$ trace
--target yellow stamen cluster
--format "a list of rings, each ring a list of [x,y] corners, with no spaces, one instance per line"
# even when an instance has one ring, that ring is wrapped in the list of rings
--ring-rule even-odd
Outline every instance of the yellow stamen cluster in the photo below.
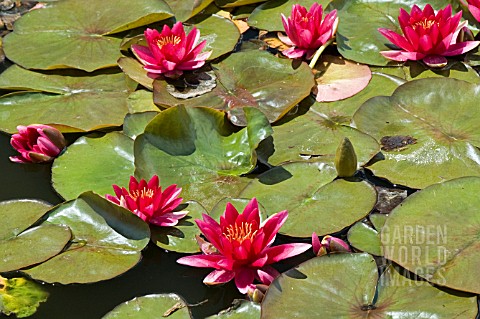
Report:
[[[157,40],[157,44],[159,48],[161,48],[165,45],[168,44],[172,44],[176,45],[180,43],[181,42],[181,38],[178,36],[171,35],[169,36],[165,36],[158,39]]]
[[[253,227],[252,223],[242,222],[239,226],[239,224],[230,225],[226,227],[224,232],[223,233],[224,236],[230,240],[230,242],[235,241],[237,241],[241,243],[245,240],[248,239],[253,240],[254,237],[257,231],[257,230],[253,231]]]
[[[427,18],[423,18],[425,19],[418,21],[412,25],[412,26],[415,31],[419,27],[426,30],[430,29],[434,24],[438,24],[437,23],[435,20],[431,20]]]
[[[149,188],[144,188],[140,190],[135,190],[130,192],[130,197],[131,195],[132,199],[136,201],[138,197],[142,198],[149,197],[147,198],[152,198],[154,195],[154,190]]]

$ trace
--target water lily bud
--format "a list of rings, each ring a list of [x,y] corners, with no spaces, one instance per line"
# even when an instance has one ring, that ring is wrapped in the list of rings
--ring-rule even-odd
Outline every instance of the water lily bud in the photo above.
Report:
[[[457,37],[457,44],[458,42],[473,41],[474,39],[474,35],[472,31],[467,27],[469,26],[464,26],[460,31]]]
[[[357,157],[353,146],[348,138],[344,138],[339,146],[336,151],[335,164],[336,169],[339,177],[352,177],[355,173],[357,169]]]
[[[21,155],[9,157],[11,161],[19,163],[39,163],[52,161],[55,158],[61,153],[66,146],[66,142],[64,137],[61,132],[54,128],[47,125],[35,124],[25,126],[17,126],[18,133],[12,135],[10,143],[14,149],[18,151]]]
[[[314,253],[318,256],[322,256],[334,252],[351,252],[350,246],[344,241],[338,238],[328,235],[324,236],[321,242],[318,237],[314,232],[312,235],[312,245]]]
[[[259,284],[255,285],[251,284],[247,293],[247,294],[250,300],[256,303],[260,303],[262,302],[266,292],[268,290],[268,286],[263,284]]]

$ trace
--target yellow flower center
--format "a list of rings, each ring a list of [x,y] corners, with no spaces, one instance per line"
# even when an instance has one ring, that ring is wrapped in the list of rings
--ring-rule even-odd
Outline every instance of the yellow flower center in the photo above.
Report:
[[[419,21],[415,22],[412,26],[414,30],[417,30],[417,28],[421,28],[427,30],[428,30],[435,24],[439,24],[434,20],[432,20],[425,18],[424,19]]]
[[[172,44],[176,45],[180,43],[181,42],[181,38],[178,36],[171,35],[169,36],[161,37],[158,39],[157,40],[157,44],[159,48],[161,48],[165,45],[168,44]]]
[[[228,238],[230,242],[236,241],[240,243],[241,244],[244,240],[248,239],[252,240],[255,235],[257,231],[257,230],[253,231],[253,227],[252,223],[251,223],[244,222],[239,225],[238,224],[230,225],[226,227],[223,233],[224,236]]]
[[[307,23],[309,20],[309,18],[305,16],[301,18],[302,22],[303,22]]]
[[[153,198],[154,194],[155,193],[153,189],[145,188],[144,188],[140,190],[135,190],[130,192],[130,195],[133,200],[136,201],[139,197],[142,198],[148,197],[149,198]]]

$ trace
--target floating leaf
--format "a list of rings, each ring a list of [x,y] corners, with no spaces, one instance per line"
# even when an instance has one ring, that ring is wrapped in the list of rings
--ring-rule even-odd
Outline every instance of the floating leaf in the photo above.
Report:
[[[222,311],[216,315],[210,316],[206,319],[224,318],[235,319],[259,319],[261,313],[260,304],[251,301],[243,300],[234,300],[234,304],[228,309]]]
[[[253,4],[266,1],[267,0],[215,0],[216,5],[220,6],[221,7],[236,7]]]
[[[165,317],[173,319],[190,319],[191,317],[190,311],[187,304],[182,298],[175,294],[153,294],[135,298],[119,305],[114,309],[101,318],[104,319],[121,319],[125,318],[134,319],[158,319],[159,317]]]
[[[160,110],[153,102],[153,93],[149,91],[145,90],[138,90],[129,95],[127,102],[129,110],[129,113],[136,113],[152,111],[159,112]]]
[[[68,249],[60,254],[39,265],[23,271],[33,278],[50,283],[58,282],[63,284],[95,282],[112,278],[126,272],[138,263],[141,257],[141,250],[148,244],[150,236],[148,225],[139,218],[129,211],[91,192],[82,194],[76,199],[60,205],[50,212],[47,222],[60,225],[68,225],[72,231],[74,237]]]
[[[166,250],[184,253],[195,253],[200,251],[199,247],[196,240],[196,235],[200,235],[200,231],[195,222],[196,219],[202,219],[202,215],[207,213],[205,209],[198,202],[187,202],[186,207],[181,207],[182,211],[188,211],[188,215],[180,220],[176,226],[170,227],[159,227],[152,225],[151,228],[151,240],[158,246]]]
[[[132,139],[134,139],[139,135],[143,133],[145,128],[148,124],[159,112],[154,112],[150,111],[150,112],[137,113],[133,114],[127,114],[124,121],[123,130],[124,134]]]
[[[292,6],[295,4],[299,4],[309,9],[313,3],[320,3],[325,9],[330,0],[287,0],[289,1],[281,0],[271,0],[257,7],[251,14],[248,19],[248,23],[249,25],[258,29],[272,31],[284,31],[284,29],[281,18],[282,13],[288,18],[291,14]]]
[[[148,89],[153,90],[153,81],[154,79],[148,76],[148,72],[143,68],[143,66],[137,59],[129,57],[122,57],[117,61],[118,65],[127,76],[136,82],[137,82],[143,86]]]
[[[7,279],[0,276],[0,312],[8,316],[12,314],[19,318],[29,317],[35,313],[41,302],[46,302],[48,295],[40,285],[28,280],[24,278],[15,278]]]
[[[480,143],[479,127],[480,113],[476,100],[480,93],[477,85],[458,80],[438,78],[415,80],[400,86],[391,97],[376,97],[364,103],[354,116],[354,121],[358,129],[371,135],[383,144],[381,156],[385,159],[372,164],[371,168],[377,176],[385,177],[396,184],[406,185],[413,188],[423,188],[434,183],[462,176],[480,175],[480,152],[477,147]]]
[[[52,168],[52,182],[55,189],[64,199],[73,199],[85,191],[92,190],[102,195],[113,193],[112,184],[123,185],[128,184],[129,178],[134,174],[133,141],[129,137],[118,132],[111,132],[100,138],[95,138],[81,137],[74,143],[68,147],[64,154],[63,154],[54,161]]]
[[[476,296],[460,296],[448,293],[431,286],[428,282],[411,280],[398,273],[393,267],[389,267],[379,279],[375,260],[369,254],[334,254],[325,256],[313,258],[277,277],[271,285],[262,304],[262,318],[267,319],[273,318],[277,319],[298,317],[307,318],[317,318],[319,313],[325,319],[386,318],[393,317],[402,319],[413,318],[429,318],[433,317],[441,319],[460,318],[474,318],[477,312]]]
[[[28,125],[34,123],[50,124],[65,132],[81,132],[94,130],[107,127],[119,126],[123,123],[123,119],[128,111],[126,100],[129,93],[133,88],[128,82],[124,74],[116,74],[85,76],[70,76],[50,75],[29,71],[13,65],[0,75],[0,88],[12,90],[23,90],[2,97],[0,101],[0,130],[10,133],[16,132],[16,125]]]
[[[2,261],[0,264],[0,272],[6,272],[19,269],[43,262],[56,255],[61,252],[70,239],[72,235],[68,227],[64,226],[48,225],[42,225],[28,229],[32,225],[38,221],[51,207],[49,204],[40,201],[32,200],[12,200],[8,201],[0,202],[0,245],[0,254]]]
[[[477,266],[480,261],[480,241],[478,235],[480,228],[480,221],[478,210],[480,203],[477,195],[480,188],[480,177],[465,177],[433,185],[409,197],[393,210],[382,229],[381,236],[385,257],[394,261],[409,270],[435,284],[469,292],[480,293],[480,279]]]
[[[163,1],[153,0],[84,0],[80,1],[72,0],[65,0],[52,3],[41,10],[34,10],[24,16],[15,23],[15,30],[4,38],[4,48],[6,56],[11,60],[24,67],[38,69],[77,68],[90,72],[100,68],[116,66],[116,62],[121,55],[119,48],[122,40],[112,34],[131,29],[168,18],[172,15],[168,7]]]
[[[160,106],[167,107],[180,105],[191,106],[206,106],[228,112],[231,121],[237,125],[245,125],[244,107],[255,107],[262,111],[267,117],[270,122],[274,122],[283,116],[309,94],[314,84],[312,71],[305,62],[296,68],[292,68],[292,61],[285,59],[280,59],[267,52],[255,50],[254,51],[238,52],[231,55],[220,63],[212,65],[217,77],[217,86],[212,92],[186,100],[182,99],[177,99],[168,93],[166,81],[154,80],[154,103]],[[242,70],[241,74],[238,70]]]
[[[200,107],[196,108],[178,106],[162,112],[154,118],[146,128],[145,133],[136,138],[135,145],[135,157],[136,173],[140,178],[157,174],[164,185],[177,184],[183,188],[182,197],[188,200],[196,200],[209,210],[221,198],[235,195],[248,182],[247,178],[237,177],[252,171],[256,164],[256,157],[255,150],[259,142],[271,134],[271,128],[263,114],[254,108],[245,108],[248,121],[247,127],[240,130],[231,125],[222,112],[207,108]]]
[[[379,231],[383,226],[386,220],[387,215],[379,214],[370,215],[370,220],[373,225],[373,227],[361,221],[356,223],[349,229],[348,234],[348,240],[351,245],[357,249],[378,256],[382,256],[383,254]]]
[[[256,197],[270,215],[283,210],[288,210],[290,216],[280,230],[282,234],[295,237],[310,237],[314,231],[319,235],[330,234],[341,230],[366,216],[374,206],[376,201],[376,193],[372,186],[365,182],[352,182],[340,179],[332,181],[337,176],[335,168],[327,164],[319,162],[315,163],[292,163],[276,167],[260,175],[254,180],[240,193],[240,197]]]
[[[169,6],[174,14],[177,21],[185,21],[200,12],[213,2],[213,0],[199,0],[195,1],[175,0],[164,0]]]
[[[320,102],[330,102],[348,98],[362,91],[368,84],[372,76],[371,72],[368,66],[351,62],[338,57],[330,56],[322,56],[321,60],[316,65],[314,69],[315,79],[318,85],[314,87],[313,93],[316,94],[316,100]]]
[[[385,45],[391,43],[387,39],[378,32],[378,28],[386,28],[402,34],[398,21],[399,11],[401,7],[410,13],[413,2],[406,0],[393,1],[375,0],[364,1],[360,0],[333,0],[328,8],[338,10],[339,23],[336,38],[338,51],[344,58],[361,63],[373,65],[387,65],[390,61],[381,55],[379,51],[387,51],[390,49]],[[438,10],[447,6],[450,2],[446,0],[420,0],[413,3],[423,8],[427,4],[431,4],[434,9]]]

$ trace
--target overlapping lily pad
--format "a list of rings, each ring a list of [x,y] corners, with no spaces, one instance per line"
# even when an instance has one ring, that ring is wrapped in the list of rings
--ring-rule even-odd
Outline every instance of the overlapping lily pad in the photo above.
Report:
[[[240,6],[253,4],[261,2],[263,2],[266,0],[215,0],[216,5],[220,6],[221,7],[235,7]]]
[[[477,100],[480,93],[477,85],[453,79],[438,79],[423,79],[409,82],[399,87],[391,97],[376,97],[366,102],[355,114],[353,119],[358,129],[376,138],[382,145],[381,160],[370,166],[375,175],[385,177],[394,183],[406,185],[413,188],[423,188],[434,183],[462,176],[480,176],[480,152],[477,148],[480,144],[479,125],[480,115]]]
[[[6,56],[11,60],[24,67],[38,69],[75,68],[82,69],[90,72],[100,68],[115,66],[120,54],[119,47],[122,39],[111,35],[122,31],[131,29],[171,17],[172,13],[166,3],[160,0],[84,0],[80,1],[72,0],[66,0],[53,3],[41,10],[35,10],[24,16],[15,23],[15,30],[4,38],[4,48]]]
[[[149,178],[154,174],[158,174],[163,185],[176,184],[183,188],[181,196],[187,200],[196,200],[209,210],[223,197],[235,196],[250,179],[238,176],[248,173],[254,169],[257,160],[255,149],[261,141],[271,134],[271,128],[267,120],[260,111],[253,108],[246,108],[245,112],[248,120],[247,127],[240,130],[232,125],[222,112],[207,108],[178,106],[162,112],[154,118],[146,128],[145,133],[137,137],[135,141],[135,158],[136,174],[140,177]]]
[[[245,125],[245,119],[242,108],[247,107],[255,107],[262,111],[271,123],[278,120],[309,94],[314,84],[313,74],[307,64],[303,63],[294,68],[291,60],[278,58],[267,52],[253,50],[235,53],[219,63],[212,66],[217,77],[217,87],[212,91],[203,95],[185,100],[173,97],[166,89],[167,82],[158,80],[154,81],[154,103],[160,106],[169,107],[178,105],[193,106],[206,106],[228,112],[231,121],[237,125]]]
[[[283,234],[295,237],[310,237],[314,231],[319,235],[323,235],[337,232],[350,225],[367,215],[374,206],[376,201],[376,192],[368,183],[359,181],[333,180],[337,175],[334,167],[329,164],[319,162],[315,163],[292,163],[276,167],[262,174],[254,180],[240,193],[240,197],[256,197],[265,208],[268,215],[287,209],[290,215],[280,231]]]
[[[393,210],[390,216],[382,229],[381,236],[385,257],[391,259],[407,269],[435,284],[469,292],[480,293],[480,279],[477,266],[480,262],[480,241],[478,235],[480,231],[480,217],[478,213],[479,202],[478,193],[480,186],[480,177],[465,177],[433,185],[409,197],[399,206]]]
[[[386,28],[402,34],[398,21],[399,9],[402,8],[410,12],[412,6],[412,2],[407,0],[393,1],[374,0],[370,1],[356,0],[333,0],[330,4],[329,9],[338,9],[339,23],[336,37],[338,50],[343,57],[358,62],[373,65],[386,65],[390,62],[378,52],[390,50],[386,45],[391,43],[378,32],[378,28]],[[436,10],[442,9],[450,3],[446,0],[421,0],[414,3],[422,8],[429,3]]]
[[[70,239],[72,235],[69,228],[65,226],[49,225],[42,225],[30,228],[33,225],[52,207],[46,203],[35,200],[13,200],[9,201],[0,202],[0,254],[2,262],[0,264],[0,272],[5,272],[19,269],[43,262],[56,255],[61,252]]]
[[[154,294],[138,297],[119,305],[114,309],[101,318],[104,319],[121,319],[125,318],[136,319],[157,319],[159,316],[174,319],[190,319],[191,317],[190,311],[187,304],[182,298],[175,294]]]
[[[206,214],[207,212],[198,202],[191,201],[181,205],[179,209],[183,211],[188,211],[188,215],[180,220],[177,225],[170,227],[159,227],[152,225],[151,228],[151,240],[158,246],[166,250],[184,253],[195,253],[201,251],[195,237],[200,234],[200,231],[195,222],[196,219],[202,219],[202,214]]]
[[[33,278],[51,283],[59,282],[63,284],[95,282],[112,278],[125,272],[137,264],[141,257],[141,250],[148,244],[150,236],[148,225],[129,211],[91,192],[87,192],[81,195],[76,199],[58,206],[50,212],[47,222],[57,225],[68,225],[72,231],[73,238],[67,250],[39,265],[24,271]]]
[[[41,302],[45,302],[48,298],[48,294],[41,285],[24,278],[13,278],[7,279],[0,276],[0,312],[8,316],[14,314],[18,318],[23,318],[31,316],[35,313]]]
[[[234,300],[233,306],[227,309],[220,312],[219,314],[207,317],[207,319],[223,318],[236,319],[256,319],[260,318],[261,311],[260,304],[251,301],[243,300]]]
[[[378,256],[382,256],[383,254],[379,231],[380,231],[386,221],[387,215],[381,214],[371,214],[369,218],[373,226],[361,221],[356,223],[349,229],[348,234],[348,240],[351,245],[360,251],[367,252],[374,255]]]
[[[20,91],[1,97],[0,102],[0,130],[10,133],[16,132],[16,125],[28,125],[34,123],[51,124],[64,132],[81,132],[121,125],[128,110],[126,101],[129,93],[134,89],[135,85],[123,74],[112,74],[85,76],[70,76],[50,75],[29,71],[14,65],[9,68],[0,75],[0,88]]]
[[[128,137],[118,132],[111,132],[100,138],[95,138],[81,137],[74,143],[68,147],[64,154],[55,160],[52,167],[52,182],[56,191],[66,199],[71,199],[75,198],[83,192],[91,190],[96,192],[101,195],[113,193],[112,184],[123,186],[127,185],[130,177],[134,174],[133,140]]]
[[[132,113],[147,112],[152,111],[159,112],[160,110],[153,102],[153,93],[149,91],[145,90],[138,90],[129,95],[127,101],[129,112]]]
[[[331,0],[271,0],[257,7],[248,18],[248,23],[249,25],[258,29],[272,31],[284,31],[284,29],[281,18],[282,13],[288,18],[291,14],[292,6],[295,4],[299,4],[309,9],[313,3],[320,3],[325,9],[330,1]]]
[[[150,111],[148,112],[129,114],[125,117],[123,128],[123,133],[132,139],[134,139],[139,135],[143,133],[145,128],[148,124],[159,112]]]
[[[335,254],[311,259],[279,276],[271,285],[262,304],[262,319],[268,319],[273,318],[277,319],[298,317],[307,318],[317,318],[319,313],[325,319],[386,318],[393,316],[397,318],[425,318],[432,317],[441,319],[460,318],[474,318],[477,312],[476,296],[460,296],[448,293],[431,286],[428,282],[411,280],[401,275],[393,267],[389,267],[379,279],[375,260],[369,254]]]
[[[169,6],[175,17],[177,21],[185,21],[205,9],[209,4],[213,3],[213,0],[186,1],[182,0],[164,0]]]

